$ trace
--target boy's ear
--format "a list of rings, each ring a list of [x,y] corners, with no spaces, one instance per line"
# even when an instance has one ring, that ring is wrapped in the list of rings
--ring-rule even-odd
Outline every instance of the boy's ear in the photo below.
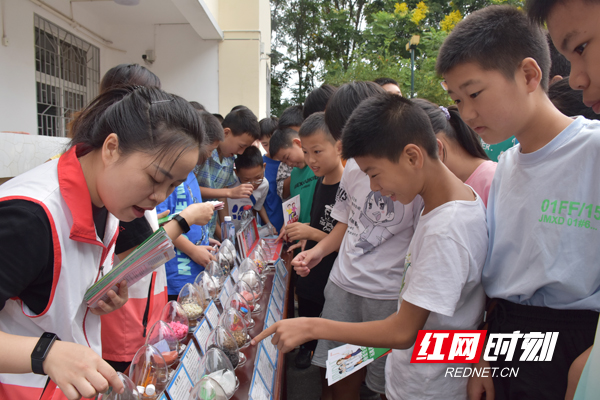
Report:
[[[232,134],[232,132],[230,128],[224,128],[224,136],[227,137]]]
[[[110,133],[106,138],[101,149],[101,157],[103,162],[105,166],[111,164],[115,162],[119,159],[120,155],[119,148],[119,141],[118,137],[116,133]]]
[[[263,169],[266,168],[266,163],[263,163]]]
[[[418,168],[422,168],[424,161],[423,153],[420,147],[414,144],[409,144],[404,148],[403,153],[407,162],[408,162],[411,167]]]
[[[335,144],[335,148],[337,155],[340,155],[341,157],[342,149],[342,145],[341,140],[337,140]]]
[[[295,145],[301,148],[302,148],[302,143],[300,138],[293,138],[292,141]]]
[[[542,72],[537,62],[531,57],[526,57],[521,63],[519,68],[524,77],[528,92],[530,93],[534,91],[539,87],[542,80]]]

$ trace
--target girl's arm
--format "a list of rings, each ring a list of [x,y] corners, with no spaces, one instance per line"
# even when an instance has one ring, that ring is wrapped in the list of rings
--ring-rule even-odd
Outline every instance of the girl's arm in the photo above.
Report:
[[[118,393],[123,392],[123,385],[114,369],[92,350],[86,346],[69,342],[55,341],[43,363],[44,372],[57,384],[69,400],[79,400],[82,396],[86,398],[93,397],[98,393],[106,391],[110,385]],[[39,338],[19,336],[0,332],[0,373],[32,373],[30,356]]]
[[[358,323],[341,322],[319,318],[298,318],[281,320],[262,332],[251,341],[255,345],[265,338],[274,333],[272,341],[282,352],[289,352],[299,345],[312,340],[322,339],[364,346],[403,349],[410,348],[414,343],[419,330],[422,329],[429,315],[429,311],[405,301],[403,301],[398,312],[383,320]]]

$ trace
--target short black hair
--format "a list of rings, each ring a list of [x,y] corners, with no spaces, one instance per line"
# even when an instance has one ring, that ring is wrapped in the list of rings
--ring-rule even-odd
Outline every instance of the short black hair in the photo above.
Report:
[[[545,23],[553,7],[559,4],[563,4],[571,0],[526,0],[525,6],[529,17],[533,22],[541,24]],[[599,0],[583,0],[584,2],[589,3],[599,3]]]
[[[190,103],[196,110],[201,111],[205,111],[206,109],[203,105],[196,101],[190,101]]]
[[[224,141],[224,136],[223,127],[216,117],[215,117],[210,113],[206,111],[198,111],[199,116],[204,125],[206,135],[205,136],[205,143],[210,144],[214,143],[216,141]]]
[[[558,75],[564,78],[570,75],[571,64],[555,47],[548,32],[547,38],[550,54],[551,63],[549,75],[549,80]]]
[[[237,171],[241,169],[251,168],[265,165],[260,150],[255,146],[248,146],[245,150],[241,155],[238,155],[234,161],[234,164]]]
[[[381,77],[374,80],[372,81],[375,83],[381,86],[383,86],[387,84],[393,84],[399,87],[399,85],[397,81],[391,78],[385,77]]]
[[[249,134],[256,141],[260,135],[260,129],[257,118],[253,112],[248,108],[244,106],[237,106],[226,116],[222,123],[223,128],[229,128],[234,136],[239,136],[245,133]]]
[[[456,106],[450,106],[443,109],[437,105],[425,99],[417,99],[410,100],[416,105],[423,109],[429,118],[435,134],[443,132],[448,139],[464,149],[471,156],[485,160],[489,160],[489,156],[485,152],[480,142],[480,138],[473,129],[468,126],[462,119]]]
[[[287,128],[282,130],[278,129],[274,132],[270,140],[269,145],[269,154],[274,158],[280,150],[292,147],[294,138],[299,138],[298,132],[291,128]]]
[[[548,96],[556,108],[565,115],[571,117],[582,115],[588,119],[600,119],[600,115],[595,113],[592,108],[586,106],[583,102],[583,91],[572,89],[569,84],[569,78],[567,77],[561,80],[551,84],[548,92]]]
[[[335,92],[338,88],[328,84],[324,84],[319,87],[313,90],[310,93],[306,98],[303,109],[303,115],[304,119],[308,118],[311,115],[316,112],[320,112],[325,111],[328,102],[331,97]]]
[[[224,120],[224,118],[221,114],[217,113],[213,113],[212,115],[216,117],[219,121],[221,124]]]
[[[383,93],[371,97],[363,101],[352,114],[343,130],[342,145],[342,156],[347,159],[365,156],[388,159],[392,162],[397,163],[405,147],[409,144],[414,144],[424,149],[428,156],[433,159],[438,159],[437,152],[437,141],[430,121],[424,110],[406,98],[390,93]]]
[[[446,39],[440,49],[436,64],[437,73],[442,76],[459,64],[471,62],[475,63],[485,70],[496,70],[503,74],[507,79],[514,80],[516,70],[524,58],[531,57],[536,61],[542,72],[541,86],[546,92],[548,88],[550,63],[549,50],[545,35],[540,27],[534,24],[517,8],[510,6],[488,6],[469,15],[463,21],[459,22]]]
[[[294,126],[301,126],[304,119],[303,114],[303,105],[294,105],[296,106],[291,106],[285,109],[279,118],[279,122],[278,129],[285,129]]]
[[[344,84],[336,91],[330,99],[325,114],[325,120],[332,136],[336,141],[341,139],[342,135],[342,130],[346,122],[359,103],[365,99],[376,94],[385,92],[386,91],[374,82],[357,81]]]
[[[325,135],[326,139],[335,144],[336,141],[331,134],[329,130],[325,121],[325,112],[316,112],[311,115],[305,120],[301,126],[298,134],[301,139],[308,137],[313,135],[319,131]]]
[[[271,138],[275,130],[277,129],[278,125],[278,119],[279,118],[271,116],[273,117],[263,118],[263,119],[259,121],[260,131],[260,139],[267,138]]]

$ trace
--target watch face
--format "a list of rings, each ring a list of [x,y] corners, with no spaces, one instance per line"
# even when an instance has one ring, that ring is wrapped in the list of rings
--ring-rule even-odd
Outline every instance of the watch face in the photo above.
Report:
[[[48,349],[48,346],[54,341],[55,335],[51,333],[44,333],[40,338],[40,339],[37,344],[32,355],[32,357],[39,357],[39,358],[43,357]]]

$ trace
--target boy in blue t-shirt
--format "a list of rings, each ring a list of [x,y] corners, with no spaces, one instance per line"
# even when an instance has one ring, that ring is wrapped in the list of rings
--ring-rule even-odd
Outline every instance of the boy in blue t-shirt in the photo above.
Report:
[[[191,225],[189,232],[180,236],[173,242],[176,248],[176,256],[165,264],[169,300],[176,300],[180,290],[187,283],[191,283],[210,261],[215,259],[210,250],[211,240],[207,226]],[[188,176],[185,182],[178,186],[167,199],[156,207],[157,212],[160,213],[168,210],[171,215],[181,212],[189,205],[195,203],[202,203],[201,191],[193,170]],[[204,124],[207,144],[203,147],[204,152],[201,156],[201,160],[215,150],[224,137],[222,128],[216,117],[205,111],[197,111]]]
[[[264,178],[268,181],[269,187],[268,193],[264,205],[267,214],[270,222],[275,228],[279,232],[283,225],[282,200],[278,193],[277,186],[277,178],[278,172],[281,162],[273,159],[269,157],[269,142],[273,132],[277,129],[278,119],[275,117],[263,118],[259,123],[260,129],[260,141],[267,154],[263,155],[263,160],[265,164]]]
[[[560,113],[547,98],[550,58],[546,38],[541,29],[531,23],[521,11],[508,6],[492,6],[473,13],[457,25],[441,47],[437,61],[437,71],[445,79],[450,96],[458,106],[462,118],[489,144],[499,143],[514,135],[519,144],[506,151],[500,159],[489,195],[487,214],[489,237],[489,248],[481,283],[494,304],[487,316],[489,334],[503,334],[539,332],[559,332],[550,361],[529,361],[526,343],[519,341],[511,358],[499,355],[491,367],[519,369],[518,375],[510,378],[488,377],[471,378],[473,394],[495,392],[495,399],[533,398],[564,399],[569,366],[593,344],[600,307],[599,229],[600,209],[600,187],[594,173],[600,169],[600,123],[580,117],[574,120]],[[587,52],[590,33],[584,35],[577,29],[597,29],[598,13],[585,28],[579,20],[557,40],[553,23],[548,24],[558,49],[572,56],[572,72],[577,72],[576,54]],[[551,14],[550,22],[561,24],[569,18]],[[578,11],[586,2],[568,2],[568,7]],[[576,34],[581,36],[575,41],[568,38]],[[551,2],[537,2],[545,7]]]

